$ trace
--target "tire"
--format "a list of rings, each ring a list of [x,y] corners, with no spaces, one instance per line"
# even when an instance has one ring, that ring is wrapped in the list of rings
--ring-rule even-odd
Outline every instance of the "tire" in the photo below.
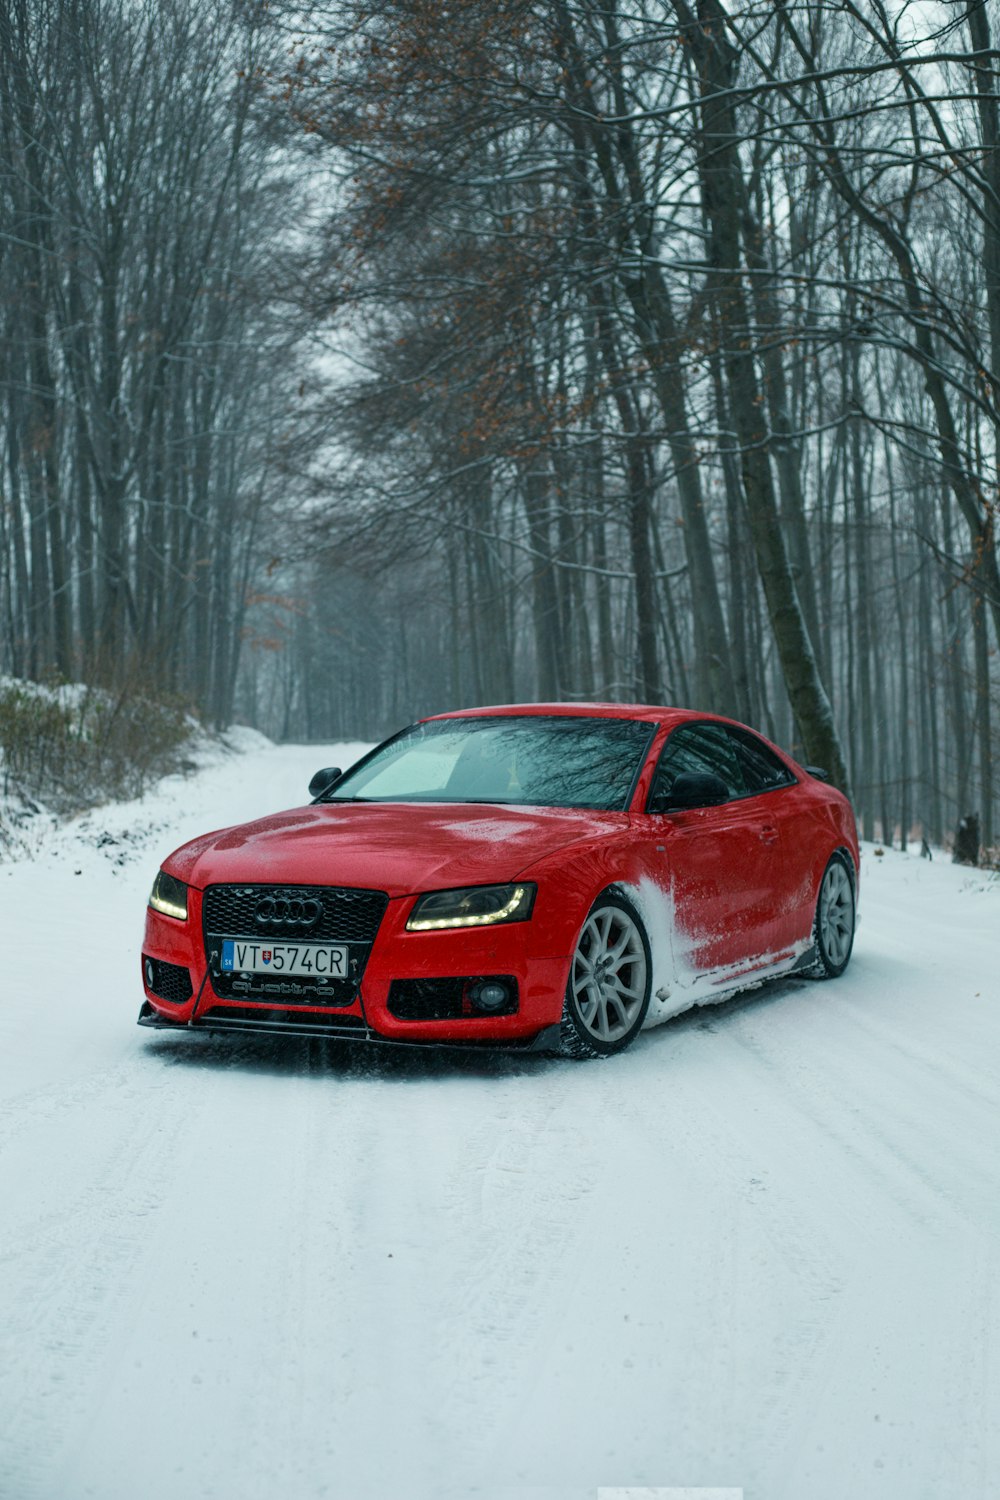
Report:
[[[570,966],[561,1027],[561,1051],[579,1059],[606,1057],[625,1049],[640,1031],[650,1003],[652,967],[648,938],[637,911],[626,898],[612,891],[603,893],[592,907],[582,927]]]
[[[808,971],[812,976],[822,979],[836,978],[846,970],[852,952],[856,923],[856,910],[854,880],[843,855],[836,853],[829,859],[821,881],[813,927],[813,938],[816,956],[815,961]]]

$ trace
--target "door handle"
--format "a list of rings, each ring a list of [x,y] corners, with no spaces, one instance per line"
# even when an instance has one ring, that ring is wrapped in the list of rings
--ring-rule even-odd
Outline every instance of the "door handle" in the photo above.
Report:
[[[759,837],[763,843],[770,845],[777,841],[779,835],[776,827],[772,825],[764,825],[759,831]]]

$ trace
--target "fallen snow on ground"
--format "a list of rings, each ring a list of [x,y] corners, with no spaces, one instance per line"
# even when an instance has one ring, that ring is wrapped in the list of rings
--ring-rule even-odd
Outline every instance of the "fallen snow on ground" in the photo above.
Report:
[[[865,846],[862,926],[850,971],[834,985],[790,979],[644,1033],[629,1053],[597,1066],[539,1058],[348,1050],[319,1040],[163,1035],[137,1029],[139,944],[146,893],[161,856],[193,834],[303,801],[310,773],[365,747],[274,747],[244,731],[235,753],[212,752],[194,775],[172,778],[133,806],[102,809],[37,840],[33,859],[0,866],[5,971],[0,1028],[0,1495],[11,1500],[319,1500],[595,1500],[598,1486],[743,1489],[746,1500],[984,1500],[1000,1488],[1000,1152],[1000,885],[984,874]]]

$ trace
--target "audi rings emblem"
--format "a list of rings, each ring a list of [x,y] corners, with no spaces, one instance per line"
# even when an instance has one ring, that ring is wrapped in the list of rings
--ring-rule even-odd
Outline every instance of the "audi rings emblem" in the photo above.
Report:
[[[264,926],[295,927],[301,929],[310,928],[316,924],[322,913],[321,903],[316,898],[282,897],[266,896],[259,901],[255,910],[255,923]]]

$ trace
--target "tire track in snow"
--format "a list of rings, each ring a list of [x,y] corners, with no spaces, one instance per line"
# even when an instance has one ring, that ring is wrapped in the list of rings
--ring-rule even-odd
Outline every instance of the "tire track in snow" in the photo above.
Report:
[[[12,1476],[24,1497],[72,1492],[47,1488],[59,1448],[74,1452],[101,1392],[91,1384],[92,1372],[102,1363],[130,1309],[142,1295],[143,1269],[155,1236],[165,1188],[181,1171],[180,1145],[198,1114],[198,1100],[180,1100],[140,1070],[119,1068],[92,1085],[75,1085],[65,1103],[28,1114],[24,1134],[32,1149],[24,1162],[0,1156],[0,1177],[5,1204],[4,1284],[19,1291],[3,1319],[3,1345],[0,1355],[0,1403],[6,1431],[0,1474]],[[29,1177],[33,1162],[59,1161],[61,1139],[86,1142],[86,1152],[69,1157],[69,1171],[51,1182],[37,1172]],[[59,1410],[57,1429],[53,1428],[53,1408]]]
[[[922,1459],[927,1496],[960,1492],[948,1487],[962,1469],[980,1470],[989,1445],[988,1428],[970,1415],[981,1405],[965,1338],[954,1331],[975,1329],[972,1342],[988,1350],[998,1331],[975,1317],[991,1274],[983,1268],[983,1204],[990,1201],[987,1175],[965,1202],[950,1189],[955,1174],[967,1176],[969,1149],[994,1166],[987,1115],[975,1104],[943,1143],[909,1105],[922,1098],[936,1123],[969,1096],[946,1079],[937,1080],[941,1101],[928,1100],[928,1081],[903,1091],[908,1107],[898,1108],[898,1090],[883,1088],[887,1058],[853,1053],[839,1013],[828,1012],[819,1028],[829,1043],[818,1063],[807,1033],[797,1026],[790,1048],[782,1025],[768,1029],[755,1009],[729,1017],[725,1034],[764,1068],[765,1088],[755,1091],[756,1073],[739,1064],[744,1139],[764,1149],[797,1137],[831,1205],[828,1215],[808,1186],[803,1198],[809,1233],[838,1245],[846,1273],[822,1361],[811,1360],[768,1426],[773,1454],[805,1454],[817,1411],[834,1407],[870,1364],[873,1406],[893,1406],[892,1385],[906,1384],[872,1340],[877,1329],[891,1349],[910,1347],[914,1367],[924,1372],[909,1393],[914,1405],[945,1404],[950,1414],[947,1432],[960,1435],[938,1444],[932,1466]],[[852,1466],[828,1456],[811,1481],[810,1495],[833,1495],[874,1481],[889,1463],[874,1442]],[[892,1262],[886,1263],[886,1241],[898,1243],[899,1275],[924,1289],[918,1302],[897,1293]],[[926,1294],[946,1265],[957,1274],[938,1286],[937,1303],[926,1304]],[[925,1391],[936,1392],[937,1365],[945,1367],[944,1396],[927,1403]],[[861,1431],[882,1419],[878,1412],[856,1412]],[[897,1453],[898,1482],[913,1482]],[[789,1494],[804,1475],[788,1467]],[[930,1466],[940,1475],[937,1487],[926,1478]],[[801,1125],[781,1118],[797,1110]],[[906,1418],[900,1409],[891,1418],[898,1427]],[[895,1071],[910,1083],[909,1064],[901,1069]],[[914,1333],[923,1323],[929,1331],[925,1340]],[[875,1266],[878,1291],[868,1289]],[[798,1451],[789,1435],[803,1434]],[[937,1331],[936,1357],[929,1351]],[[989,1256],[995,1274],[998,1257]]]
[[[465,1433],[470,1481],[501,1473],[508,1460],[509,1435],[523,1391],[524,1374],[553,1335],[553,1309],[562,1307],[561,1287],[571,1267],[587,1253],[588,1231],[600,1182],[595,1176],[591,1121],[600,1115],[601,1091],[590,1078],[585,1101],[580,1095],[581,1078],[574,1064],[543,1062],[491,1096],[492,1109],[477,1135],[472,1154],[449,1184],[453,1204],[460,1197],[470,1265],[452,1309],[448,1342],[438,1357],[445,1361],[456,1357],[458,1345],[473,1338],[481,1347],[466,1386],[458,1391],[454,1426]]]
[[[863,1159],[877,1186],[881,1203],[890,1198],[924,1224],[936,1222],[943,1211],[963,1222],[981,1222],[981,1205],[1000,1190],[1000,1169],[991,1143],[997,1126],[997,1107],[984,1090],[970,1090],[962,1079],[952,1078],[946,1055],[942,1053],[938,1072],[913,1059],[887,1035],[878,1051],[855,1043],[853,1018],[834,1002],[823,1017],[777,1016],[777,1025],[764,1030],[751,1015],[735,1016],[728,1034],[772,1077],[776,1091],[860,1164]]]

